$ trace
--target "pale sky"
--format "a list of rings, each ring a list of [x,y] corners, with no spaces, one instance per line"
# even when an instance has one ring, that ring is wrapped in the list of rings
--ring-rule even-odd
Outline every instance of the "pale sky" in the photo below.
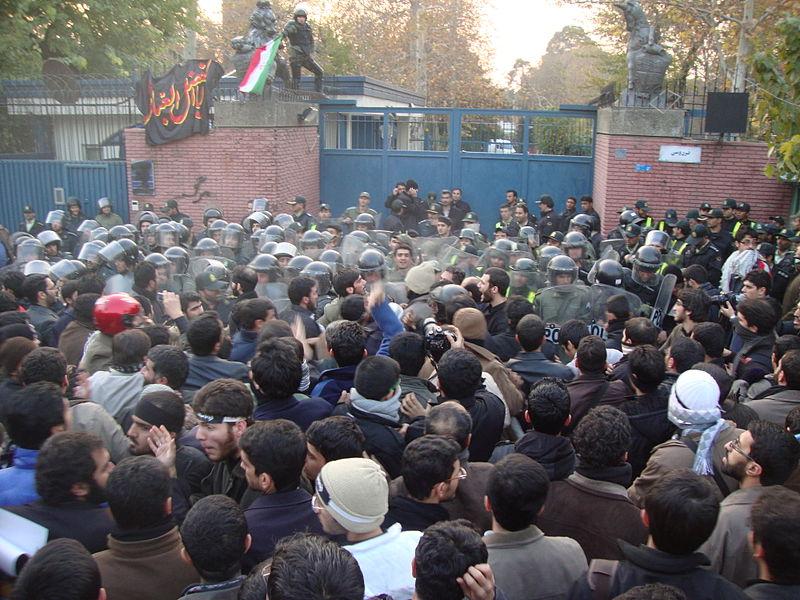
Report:
[[[523,58],[534,64],[541,58],[552,35],[567,25],[578,25],[591,32],[590,10],[586,7],[558,4],[556,0],[486,0],[484,7],[485,22],[484,27],[494,49],[493,78],[498,84],[505,85],[506,76],[517,58]],[[198,6],[211,17],[221,17],[221,0],[198,0]],[[301,0],[298,4],[316,5],[324,10],[328,0],[312,0],[306,3]]]
[[[484,10],[487,19],[486,28],[495,51],[493,75],[497,84],[505,84],[507,75],[517,58],[522,58],[534,64],[541,58],[552,35],[567,25],[578,25],[591,33],[591,13],[587,7],[568,5],[560,5],[554,0],[487,0]]]

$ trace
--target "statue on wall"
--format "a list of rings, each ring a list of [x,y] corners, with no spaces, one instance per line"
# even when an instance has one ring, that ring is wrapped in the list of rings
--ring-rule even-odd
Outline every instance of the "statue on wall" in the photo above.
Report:
[[[627,92],[625,96],[627,105],[646,105],[662,94],[665,74],[672,60],[670,55],[659,43],[659,34],[657,28],[651,25],[638,0],[627,0],[615,3],[615,7],[622,11],[626,21],[626,29],[629,33],[627,49]]]
[[[235,68],[237,77],[243,78],[248,69],[253,52],[275,38],[278,33],[277,26],[277,20],[269,0],[258,0],[249,20],[250,28],[246,35],[234,37],[231,41],[231,45],[235,51],[231,59]],[[288,88],[291,83],[291,77],[288,66],[279,53],[275,58],[276,74]]]

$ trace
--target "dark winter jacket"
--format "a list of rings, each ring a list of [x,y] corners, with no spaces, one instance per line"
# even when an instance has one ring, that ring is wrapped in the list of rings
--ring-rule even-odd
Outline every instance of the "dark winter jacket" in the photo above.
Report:
[[[667,410],[670,391],[663,387],[659,387],[655,392],[648,393],[617,405],[620,410],[627,414],[631,427],[632,440],[628,454],[628,461],[631,465],[634,479],[642,472],[654,447],[668,440],[675,430],[675,426],[667,419]]]
[[[708,558],[700,553],[685,555],[674,555],[642,545],[636,546],[620,541],[620,549],[625,559],[620,562],[612,581],[607,598],[613,598],[634,587],[652,583],[661,583],[675,587],[683,591],[690,600],[741,600],[747,598],[738,587],[717,574],[711,572],[703,567],[709,564]],[[592,600],[600,597],[590,587],[586,576],[577,580],[568,596],[569,600]]]
[[[515,445],[515,452],[524,454],[540,463],[545,469],[551,482],[565,479],[572,474],[575,468],[576,460],[575,452],[569,439],[565,437],[546,434],[534,431],[528,431]]]
[[[399,523],[404,531],[423,531],[429,526],[441,521],[449,520],[449,513],[442,504],[426,504],[408,496],[395,496],[389,500],[389,510],[382,525],[384,531],[394,524]]]

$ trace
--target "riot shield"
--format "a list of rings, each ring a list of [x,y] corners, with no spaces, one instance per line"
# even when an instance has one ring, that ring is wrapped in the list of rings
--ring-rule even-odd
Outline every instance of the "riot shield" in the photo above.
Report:
[[[532,253],[529,249],[525,248],[518,248],[518,249],[508,254],[509,258],[509,263],[508,268],[513,267],[520,258],[527,258],[532,259],[533,257]]]
[[[658,328],[662,327],[664,317],[666,316],[669,306],[672,300],[672,293],[677,281],[677,276],[673,274],[669,274],[663,277],[656,299],[653,305],[653,309],[651,315],[651,320]]]
[[[557,344],[559,327],[568,320],[579,319],[589,323],[592,317],[590,288],[584,285],[574,284],[573,285],[553,286],[539,291],[536,295],[534,303],[534,311],[544,321],[546,328],[546,338]]]
[[[625,239],[608,239],[600,242],[600,250],[598,260],[609,259],[620,261],[621,251],[625,244]]]
[[[257,284],[255,290],[258,297],[266,298],[272,301],[276,309],[276,314],[281,314],[290,307],[291,303],[288,297],[288,287],[287,283],[281,282],[272,282],[268,283],[261,283]]]
[[[358,260],[362,252],[366,249],[367,245],[361,238],[348,233],[342,241],[341,252],[344,266],[351,267],[357,266]]]
[[[472,276],[478,274],[478,268],[479,256],[462,250],[459,247],[449,246],[443,248],[437,262],[443,269],[449,266],[457,267],[463,271],[466,276]]]
[[[448,248],[457,244],[457,238],[453,237],[418,237],[412,239],[412,246],[414,251],[414,255],[418,258],[418,262],[433,260],[438,261],[442,253]],[[440,266],[445,266],[440,263]]]
[[[630,313],[632,317],[641,316],[642,312],[642,303],[639,297],[623,289],[608,285],[597,283],[590,286],[591,300],[591,321],[588,325],[591,333],[600,337],[606,339],[605,327],[607,326],[606,315],[606,305],[610,297],[617,295],[622,295],[627,299],[630,309]]]

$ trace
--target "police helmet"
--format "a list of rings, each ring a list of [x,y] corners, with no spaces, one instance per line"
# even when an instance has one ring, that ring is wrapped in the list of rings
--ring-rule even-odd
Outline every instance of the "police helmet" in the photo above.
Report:
[[[624,274],[624,269],[617,261],[610,259],[604,259],[597,262],[593,268],[589,278],[591,283],[597,283],[617,287],[622,286]]]
[[[362,275],[372,273],[379,273],[383,276],[385,265],[385,258],[382,252],[373,248],[371,248],[363,251],[360,255],[357,262],[358,269]]]
[[[459,234],[459,238],[464,238],[468,239],[472,242],[475,242],[477,237],[475,231],[467,228],[462,228]]]
[[[306,10],[301,8],[297,8],[294,12],[293,14],[294,18],[301,17],[307,17],[307,12]]]
[[[175,226],[178,233],[179,239],[182,244],[186,244],[190,241],[191,235],[190,228],[183,222],[186,221],[191,223],[191,219],[184,219],[183,221],[175,222]]]
[[[507,254],[516,251],[516,244],[512,241],[508,239],[499,239],[494,242],[493,247],[498,250]]]
[[[262,212],[254,212],[244,218],[242,222],[242,225],[247,232],[252,232],[255,224],[257,224],[262,229],[267,227],[270,223],[270,219]]]
[[[337,250],[329,249],[322,252],[319,257],[318,260],[325,263],[330,267],[335,275],[343,265],[343,259],[341,255]]]
[[[375,226],[375,219],[371,214],[367,213],[360,213],[354,220],[353,222],[355,226],[361,225],[365,226],[369,229],[373,229]]]
[[[288,257],[292,258],[297,255],[297,248],[293,244],[286,242],[281,242],[277,244],[273,254],[276,258],[284,257]]]
[[[53,243],[57,244],[59,249],[62,244],[62,240],[60,236],[54,231],[50,230],[46,230],[41,232],[37,235],[37,239],[41,242],[43,246],[46,246]]]
[[[113,240],[108,240],[108,230],[104,227],[98,227],[91,231],[89,235],[90,241],[98,240],[107,243]]]
[[[435,287],[430,293],[430,297],[439,304],[446,305],[452,301],[457,297],[464,295],[469,296],[469,292],[462,286],[454,284],[445,284],[447,285]]]
[[[348,237],[360,240],[362,242],[365,244],[368,244],[372,241],[370,237],[366,232],[357,230],[352,232],[348,234]]]
[[[213,238],[203,238],[196,243],[194,249],[196,255],[210,255],[215,256],[219,255],[219,244]]]
[[[133,235],[131,233],[125,225],[117,225],[112,227],[108,231],[108,237],[110,241],[118,240],[125,238],[129,239],[133,239]]]
[[[582,213],[577,215],[570,220],[570,230],[577,229],[585,230],[585,234],[589,234],[592,230],[594,226],[594,220],[591,216]]]
[[[162,223],[157,225],[155,234],[156,242],[156,246],[163,248],[168,248],[178,244],[179,235],[174,223],[172,221],[167,223]]]
[[[312,261],[305,266],[300,273],[301,275],[310,277],[316,280],[318,287],[318,293],[322,295],[326,294],[330,291],[332,282],[332,271],[329,265],[320,261]]]
[[[552,257],[547,267],[548,280],[551,285],[556,285],[557,276],[562,275],[570,275],[571,279],[570,283],[575,283],[578,277],[578,266],[572,258],[564,255]]]
[[[277,278],[280,274],[280,267],[276,258],[270,254],[262,253],[255,256],[248,265],[252,269],[257,273],[267,273],[272,278]]]
[[[325,243],[321,232],[314,230],[307,230],[302,236],[300,242],[300,248],[303,250],[316,249],[320,249],[324,248]]]
[[[289,277],[295,277],[300,274],[305,267],[313,261],[310,257],[303,255],[297,255],[290,260],[284,270]]]
[[[173,246],[165,250],[163,254],[173,265],[173,272],[179,274],[184,274],[188,269],[190,258],[189,252],[184,248],[180,246]]]
[[[90,241],[82,245],[81,249],[78,256],[79,260],[85,263],[98,262],[99,253],[101,249],[105,247],[105,243],[99,240]]]
[[[208,223],[218,219],[223,219],[223,213],[220,209],[216,208],[206,208],[203,213],[203,222],[205,226],[208,226]]]
[[[37,274],[49,276],[50,268],[50,263],[44,260],[38,259],[34,259],[25,263],[23,270],[23,275],[27,276]]]
[[[274,254],[274,252],[277,247],[279,242],[273,241],[267,241],[259,248],[259,252],[263,254]]]
[[[65,214],[63,210],[58,209],[48,212],[47,216],[45,220],[45,224],[51,225],[55,223],[63,223],[65,218]]]
[[[263,235],[262,233],[262,239],[266,242],[274,241],[275,242],[283,242],[285,238],[284,234],[284,230],[280,225],[273,224],[266,227]]]
[[[638,224],[643,220],[635,211],[631,210],[623,210],[619,217],[619,222],[622,227],[624,227],[630,224]]]
[[[510,270],[520,272],[534,272],[537,270],[535,261],[531,258],[521,257],[510,267]]]
[[[147,255],[144,259],[144,261],[150,263],[156,268],[170,266],[171,262],[164,254],[158,253],[152,253]]]
[[[664,253],[669,249],[670,241],[670,235],[660,230],[650,230],[645,237],[645,245],[657,247]]]
[[[243,227],[237,223],[228,223],[225,228],[222,234],[222,239],[220,243],[221,246],[228,248],[233,251],[238,251],[241,247],[244,240],[245,232]]]
[[[294,219],[291,215],[284,213],[280,213],[273,218],[273,223],[279,226],[284,229],[295,223]]]
[[[86,219],[78,226],[77,231],[81,233],[90,232],[100,227],[99,223],[93,219]]]
[[[141,224],[145,222],[150,223],[154,223],[158,222],[158,216],[154,212],[150,211],[143,211],[138,217],[137,223],[141,226]]]
[[[633,261],[635,267],[637,267],[641,270],[655,272],[661,264],[661,254],[659,250],[653,246],[649,246],[645,245],[638,249]]]
[[[86,266],[79,260],[62,260],[50,267],[49,274],[50,278],[55,282],[63,280],[72,280],[77,279],[83,275],[86,271]]]

